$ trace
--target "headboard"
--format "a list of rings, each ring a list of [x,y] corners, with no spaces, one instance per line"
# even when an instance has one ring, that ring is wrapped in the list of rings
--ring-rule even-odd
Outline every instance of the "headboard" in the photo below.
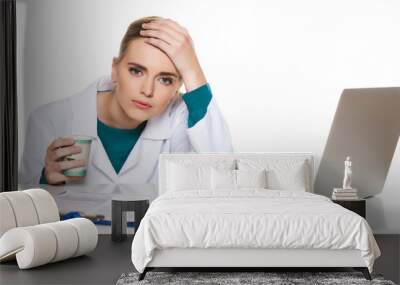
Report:
[[[216,153],[160,153],[158,169],[159,173],[158,182],[158,191],[159,195],[163,194],[166,191],[167,167],[168,162],[187,160],[194,163],[196,160],[209,162],[210,164],[222,160],[232,160],[236,168],[236,160],[241,158],[252,159],[274,159],[272,160],[281,159],[293,159],[306,161],[310,170],[308,179],[309,183],[309,188],[306,192],[313,192],[314,176],[314,159],[312,153],[291,153],[287,152],[281,153],[259,153],[231,152],[227,153],[221,152]]]

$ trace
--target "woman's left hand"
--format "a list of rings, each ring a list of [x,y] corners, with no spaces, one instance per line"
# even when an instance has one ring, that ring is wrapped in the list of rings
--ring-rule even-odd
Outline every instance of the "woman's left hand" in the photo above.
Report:
[[[192,39],[186,29],[170,19],[164,19],[160,20],[156,20],[149,23],[144,23],[140,32],[141,36],[145,36],[145,42],[150,44],[160,49],[166,53],[173,62],[181,75],[187,92],[197,88],[206,83],[206,79],[197,58],[193,45]]]

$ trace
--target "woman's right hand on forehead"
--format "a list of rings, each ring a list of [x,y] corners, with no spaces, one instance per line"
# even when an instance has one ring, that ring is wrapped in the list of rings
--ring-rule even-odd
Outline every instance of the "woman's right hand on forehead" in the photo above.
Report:
[[[181,75],[187,92],[194,90],[207,82],[194,49],[193,42],[187,30],[176,22],[170,19],[160,19],[142,24],[142,28],[140,32],[141,36],[145,37],[144,41],[162,50],[168,55],[175,65]]]
[[[85,160],[64,160],[65,157],[69,155],[76,154],[81,152],[81,148],[74,145],[74,139],[70,138],[57,138],[48,146],[45,158],[45,169],[44,174],[48,184],[55,185],[64,183],[68,181],[74,181],[81,180],[85,177],[68,177],[63,174],[64,171],[70,169],[85,166]]]

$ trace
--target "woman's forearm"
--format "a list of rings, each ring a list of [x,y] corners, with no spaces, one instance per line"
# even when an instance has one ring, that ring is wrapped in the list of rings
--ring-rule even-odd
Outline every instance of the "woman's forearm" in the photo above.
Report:
[[[199,64],[197,65],[199,66],[192,70],[186,71],[182,73],[182,78],[185,86],[186,92],[189,92],[203,85],[207,82],[204,74]]]

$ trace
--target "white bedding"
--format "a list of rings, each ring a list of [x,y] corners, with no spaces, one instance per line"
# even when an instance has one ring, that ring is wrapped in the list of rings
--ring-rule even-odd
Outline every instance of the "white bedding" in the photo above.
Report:
[[[360,216],[334,203],[326,197],[306,192],[258,189],[242,189],[238,191],[221,191],[215,192],[203,190],[168,192],[162,195],[152,202],[135,235],[132,245],[132,261],[136,269],[141,273],[152,258],[155,249],[175,248],[273,248],[332,249],[359,249],[367,267],[371,273],[374,261],[379,256],[380,252],[368,223]]]

